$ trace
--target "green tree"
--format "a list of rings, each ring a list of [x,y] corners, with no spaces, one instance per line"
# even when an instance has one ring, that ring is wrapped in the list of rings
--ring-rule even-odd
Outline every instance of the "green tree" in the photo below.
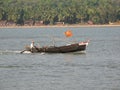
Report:
[[[24,25],[24,10],[22,10],[24,9],[20,10],[18,20],[17,19],[17,24]]]

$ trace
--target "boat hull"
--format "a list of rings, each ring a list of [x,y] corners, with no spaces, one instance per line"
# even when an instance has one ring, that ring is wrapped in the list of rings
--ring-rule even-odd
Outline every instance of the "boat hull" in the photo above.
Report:
[[[31,49],[29,46],[25,48],[25,50],[20,53],[23,53],[25,51],[30,51],[32,53],[43,53],[41,52],[50,53],[66,53],[73,52],[82,51],[86,50],[87,43],[81,43],[83,44],[79,43],[75,43],[77,44],[73,44],[62,46],[57,47],[57,46],[41,47],[36,47],[35,45],[35,47]]]

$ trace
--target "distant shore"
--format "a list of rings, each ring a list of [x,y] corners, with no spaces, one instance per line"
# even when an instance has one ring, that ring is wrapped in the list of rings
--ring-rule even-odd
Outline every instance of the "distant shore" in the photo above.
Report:
[[[55,28],[60,27],[120,27],[120,24],[116,24],[110,25],[111,24],[98,25],[82,25],[76,24],[73,24],[69,25],[48,25],[34,26],[16,26],[18,25],[14,26],[0,26],[0,28],[50,28],[55,27],[53,28],[57,27]]]

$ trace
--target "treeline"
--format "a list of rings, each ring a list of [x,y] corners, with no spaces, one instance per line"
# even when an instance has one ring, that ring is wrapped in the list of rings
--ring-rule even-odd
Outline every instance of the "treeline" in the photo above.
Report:
[[[91,21],[95,24],[103,24],[111,22],[115,22],[120,20],[120,0],[0,0],[0,20],[2,21],[6,20],[7,21],[12,21],[16,23],[17,24],[24,25],[24,22],[28,20],[32,20],[34,25],[35,20],[36,21],[43,21],[44,24],[55,24],[55,22],[63,22],[69,24],[85,23],[89,21]]]

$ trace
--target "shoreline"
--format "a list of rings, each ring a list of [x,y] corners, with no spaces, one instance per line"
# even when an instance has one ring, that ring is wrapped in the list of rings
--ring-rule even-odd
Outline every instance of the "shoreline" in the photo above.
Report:
[[[120,27],[120,24],[116,24],[110,25],[111,24],[99,25],[83,25],[75,24],[73,25],[48,25],[34,26],[0,26],[0,29],[5,28],[58,28],[71,27],[72,28],[73,27],[77,28],[78,27]]]

